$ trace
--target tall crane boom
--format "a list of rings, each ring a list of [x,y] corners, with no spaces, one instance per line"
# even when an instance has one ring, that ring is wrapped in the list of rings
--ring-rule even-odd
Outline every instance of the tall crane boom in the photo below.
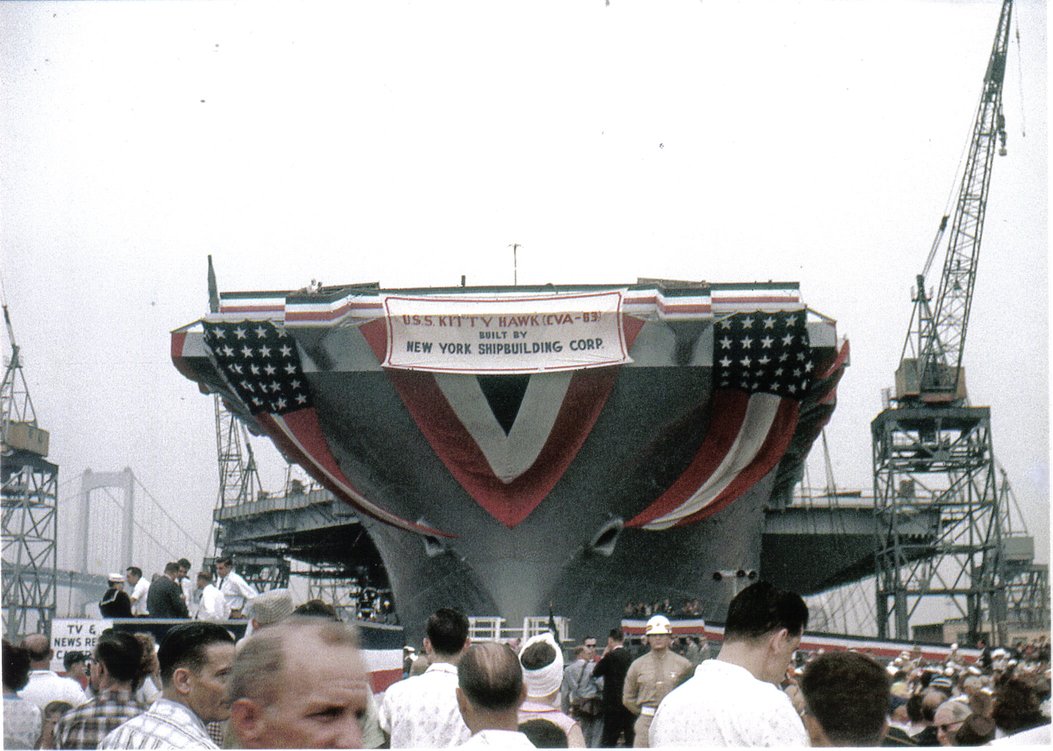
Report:
[[[925,294],[924,273],[918,277],[915,316],[917,323],[908,334],[897,376],[897,398],[902,401],[918,400],[929,403],[965,403],[966,397],[962,361],[975,282],[995,148],[1005,155],[1006,132],[1002,106],[1002,94],[1009,40],[1012,0],[1004,0],[994,41],[985,76],[965,167],[954,213],[938,292],[933,305]],[[944,217],[939,234],[947,225]]]

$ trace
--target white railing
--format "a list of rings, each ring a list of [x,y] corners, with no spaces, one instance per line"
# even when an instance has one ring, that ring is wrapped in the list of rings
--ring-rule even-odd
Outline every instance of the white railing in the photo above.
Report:
[[[524,619],[520,627],[512,627],[507,625],[506,619],[495,616],[469,616],[469,637],[474,641],[509,641],[518,639],[522,641],[549,630],[549,616],[530,616]],[[568,641],[568,635],[570,619],[560,616],[556,616],[551,619],[555,622],[558,638],[561,643]]]

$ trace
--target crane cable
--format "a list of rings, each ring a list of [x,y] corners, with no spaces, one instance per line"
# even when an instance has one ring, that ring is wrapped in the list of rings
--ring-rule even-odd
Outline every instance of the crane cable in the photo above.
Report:
[[[922,276],[927,278],[950,218],[952,204],[956,202],[959,187],[963,174],[968,152],[971,148],[975,129],[975,117],[968,127],[967,136],[960,154],[957,168],[949,189],[942,217],[923,269]],[[1016,26],[1017,55],[1019,74],[1018,78],[1021,94],[1021,117],[1022,137],[1026,136],[1023,117],[1022,56],[1020,50],[1019,19],[1014,16],[1013,21]]]
[[[1015,16],[1013,19],[1015,27],[1015,37],[1017,49],[1019,98],[1020,108],[1021,132],[1021,138],[1026,138],[1026,124],[1024,114],[1024,98],[1023,75],[1022,60],[1023,56],[1021,46],[1019,26],[1019,16]]]
[[[975,124],[975,120],[969,123],[967,135],[963,143],[955,173],[949,188],[939,226],[933,241],[922,272],[922,276],[927,278],[936,255],[939,248],[952,213],[952,206],[956,204],[959,190],[969,152],[972,146]]]

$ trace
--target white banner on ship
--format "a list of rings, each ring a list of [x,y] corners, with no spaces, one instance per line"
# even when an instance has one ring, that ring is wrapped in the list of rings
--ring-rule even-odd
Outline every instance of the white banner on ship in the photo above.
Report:
[[[629,362],[621,319],[622,292],[614,291],[561,296],[448,298],[385,296],[388,344],[384,367],[452,373],[529,373],[615,365]]]

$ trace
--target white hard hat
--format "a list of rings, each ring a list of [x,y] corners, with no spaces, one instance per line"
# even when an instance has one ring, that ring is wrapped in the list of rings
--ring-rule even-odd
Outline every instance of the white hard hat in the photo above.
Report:
[[[655,615],[650,618],[647,623],[645,629],[645,635],[671,635],[672,631],[670,621],[664,615]]]

